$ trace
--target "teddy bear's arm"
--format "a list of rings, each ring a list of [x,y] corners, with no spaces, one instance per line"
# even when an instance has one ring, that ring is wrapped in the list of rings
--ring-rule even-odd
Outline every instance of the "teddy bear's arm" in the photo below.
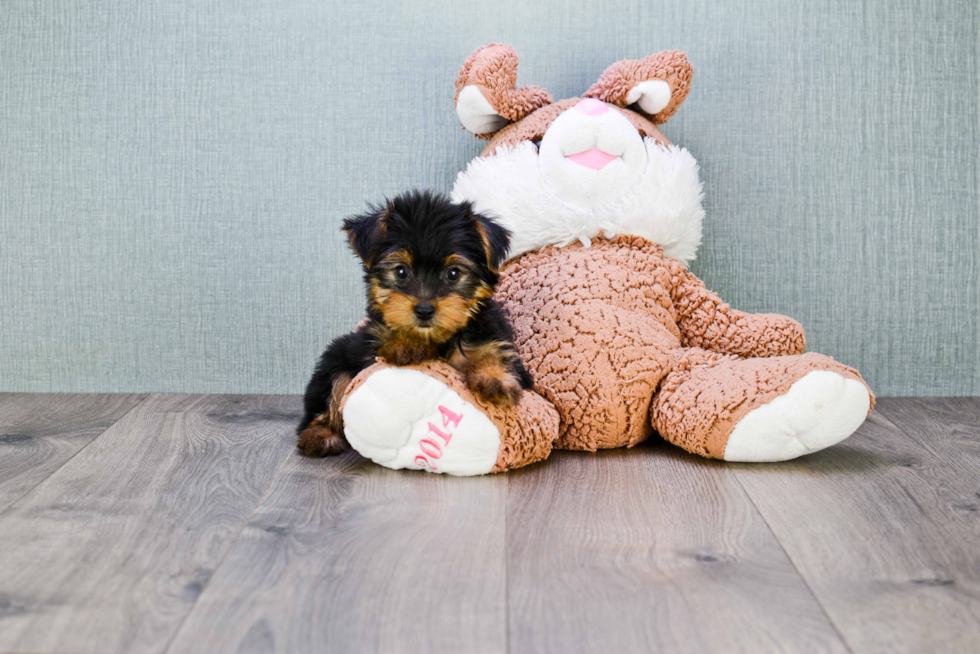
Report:
[[[716,352],[747,357],[765,357],[800,354],[806,349],[805,332],[798,322],[788,317],[777,314],[749,314],[733,309],[710,290],[706,289],[703,282],[678,263],[673,271],[672,301],[676,310],[682,345],[686,347],[698,347]]]

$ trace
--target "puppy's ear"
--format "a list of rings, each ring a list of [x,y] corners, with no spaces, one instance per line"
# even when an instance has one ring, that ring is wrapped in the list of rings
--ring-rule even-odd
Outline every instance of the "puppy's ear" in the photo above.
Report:
[[[491,219],[481,214],[473,213],[472,217],[482,241],[488,267],[495,274],[499,271],[501,264],[506,260],[510,244],[510,232]]]
[[[392,211],[392,206],[390,202],[383,207],[371,207],[371,211],[367,213],[350,217],[344,220],[343,229],[347,234],[349,244],[367,268],[370,268],[377,256],[379,243],[386,233],[387,227],[386,221]]]

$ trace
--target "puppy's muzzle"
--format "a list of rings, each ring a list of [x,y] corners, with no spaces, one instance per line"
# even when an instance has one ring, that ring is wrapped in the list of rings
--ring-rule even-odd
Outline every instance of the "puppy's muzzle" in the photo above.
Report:
[[[435,315],[436,311],[435,307],[429,301],[421,301],[414,306],[414,316],[421,321],[428,321]]]

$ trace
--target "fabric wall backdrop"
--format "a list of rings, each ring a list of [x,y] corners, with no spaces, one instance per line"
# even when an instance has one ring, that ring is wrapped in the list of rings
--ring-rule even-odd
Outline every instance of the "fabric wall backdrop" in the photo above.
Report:
[[[980,309],[978,11],[976,0],[898,2],[701,0],[557,2],[342,2],[315,0],[140,1],[3,0],[0,17],[0,391],[145,391],[299,393],[328,340],[356,324],[364,309],[358,269],[338,229],[343,216],[409,186],[449,189],[456,174],[483,146],[459,127],[451,103],[457,68],[475,47],[494,40],[514,44],[521,58],[521,83],[542,84],[558,98],[581,94],[611,62],[673,48],[686,50],[695,68],[693,91],[664,132],[700,160],[706,195],[705,240],[692,270],[731,304],[744,310],[786,313],[805,324],[810,347],[859,368],[880,395],[980,395]]]

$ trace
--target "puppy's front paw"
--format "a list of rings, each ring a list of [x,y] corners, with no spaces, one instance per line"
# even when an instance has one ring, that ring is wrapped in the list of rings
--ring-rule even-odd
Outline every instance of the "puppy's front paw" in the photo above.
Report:
[[[349,447],[345,439],[334,432],[324,425],[312,424],[300,433],[297,445],[302,454],[309,457],[321,457],[338,455],[346,451]]]
[[[519,400],[522,392],[520,381],[508,371],[492,368],[474,368],[466,372],[467,386],[483,400],[498,405],[516,404]]]
[[[378,355],[384,359],[387,363],[399,366],[411,365],[436,358],[438,354],[436,348],[430,344],[406,339],[398,339],[384,343],[378,350]]]

